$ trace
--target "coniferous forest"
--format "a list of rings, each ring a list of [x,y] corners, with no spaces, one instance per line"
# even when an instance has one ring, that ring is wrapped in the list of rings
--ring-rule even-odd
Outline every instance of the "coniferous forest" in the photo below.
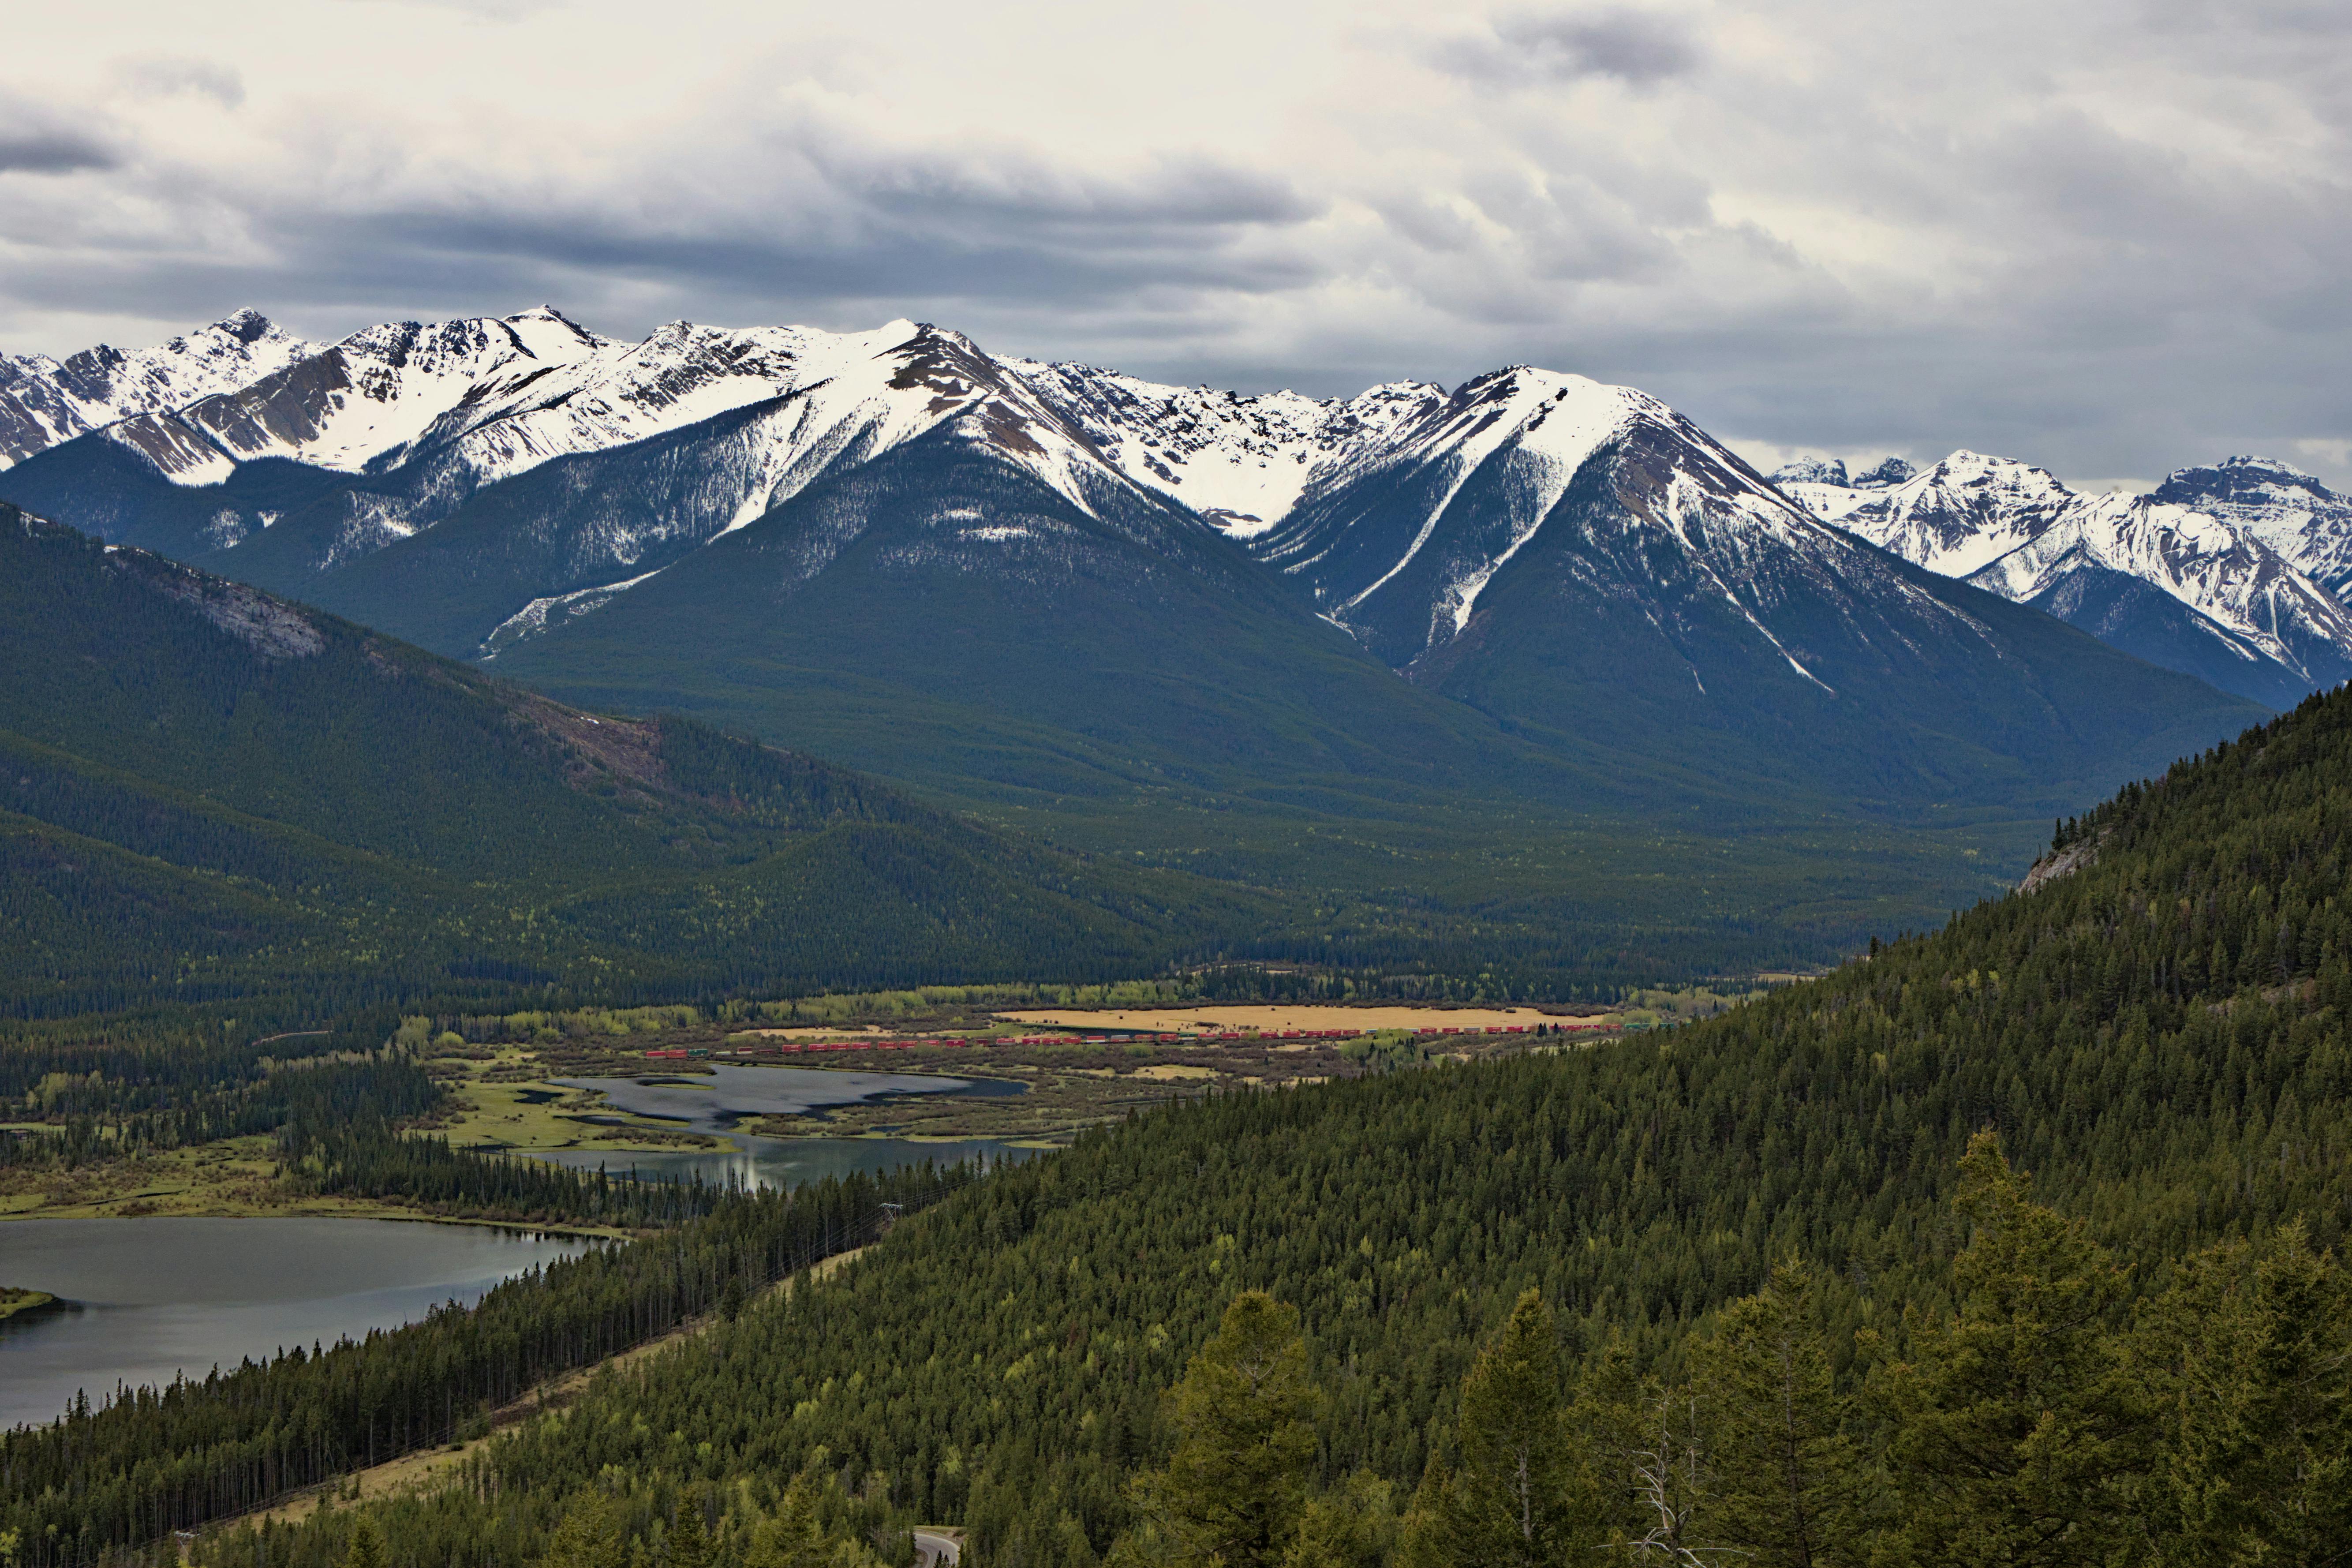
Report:
[[[572,1404],[494,1436],[441,1489],[213,1530],[193,1550],[215,1566],[908,1563],[916,1526],[959,1526],[975,1564],[1195,1563],[2325,1563],[2352,1553],[2352,1289],[2341,1257],[2352,1212],[2352,696],[2332,694],[2058,826],[2040,884],[1711,1020],[1583,1048],[1205,1100],[1086,1133],[1066,1152],[974,1179],[925,1173],[922,1206],[865,1184],[774,1198],[705,1194],[641,1240],[399,1332],[0,1439],[0,1538],[38,1568],[162,1552],[169,1530],[228,1518],[278,1485],[457,1431],[546,1369],[580,1364],[703,1311],[700,1335],[595,1379]],[[359,1114],[311,1134],[289,1110],[287,1152],[330,1179],[498,1188],[497,1164],[422,1146],[403,1157]],[[852,1261],[782,1292],[751,1288],[819,1255],[871,1241]],[[346,1091],[390,1122],[397,1069]]]

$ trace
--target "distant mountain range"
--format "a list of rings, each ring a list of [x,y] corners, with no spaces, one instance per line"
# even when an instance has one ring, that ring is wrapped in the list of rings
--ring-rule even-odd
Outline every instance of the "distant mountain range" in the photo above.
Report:
[[[2046,588],[1960,582],[1848,515],[1910,491],[1895,472],[1773,483],[1676,412],[1636,391],[1517,366],[1448,389],[1400,382],[1340,401],[1164,386],[1093,367],[997,357],[955,331],[901,321],[865,333],[673,325],[621,343],[543,309],[501,319],[381,325],[315,351],[247,313],[148,353],[10,362],[13,452],[0,495],[44,516],[308,602],[595,708],[684,710],[876,771],[1068,841],[1261,883],[1321,879],[1342,859],[1362,892],[1447,880],[1474,903],[1515,877],[1516,898],[1608,907],[1654,834],[1653,868],[1729,854],[1701,890],[1731,920],[1771,906],[1835,854],[1856,865],[1951,857],[1915,887],[1940,900],[1994,886],[2054,816],[2242,728],[2278,696],[2162,668],[2042,613]],[[2324,679],[2315,633],[2258,643],[2231,625],[2234,643]],[[1925,837],[1865,857],[1774,836],[1852,831]],[[1863,498],[1830,520],[1805,487]]]
[[[1823,518],[1925,567],[2048,611],[2119,648],[2278,709],[2352,677],[2352,619],[2340,595],[2352,580],[2352,501],[2272,458],[2235,457],[2215,466],[2179,469],[2148,495],[2079,495],[2042,468],[1960,450],[1922,474],[1895,460],[1851,480],[1840,463],[1813,459],[1784,467],[1772,477],[1780,489]]]

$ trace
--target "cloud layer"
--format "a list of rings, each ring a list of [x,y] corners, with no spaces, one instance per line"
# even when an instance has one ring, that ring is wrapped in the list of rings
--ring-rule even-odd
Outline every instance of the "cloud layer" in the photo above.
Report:
[[[1522,4],[1444,10],[1383,0],[1111,8],[1059,4],[739,6],[680,0],[654,8],[594,0],[241,0],[233,36],[208,12],[135,1],[103,13],[54,6],[11,44],[41,95],[0,97],[0,350],[67,352],[100,339],[141,343],[249,303],[319,336],[379,319],[509,310],[546,300],[615,334],[673,318],[855,326],[905,313],[959,326],[996,350],[1090,360],[1169,379],[1337,393],[1405,375],[1454,381],[1502,363],[1531,362],[1643,386],[1761,456],[1799,449],[1931,458],[1960,445],[2026,458],[2092,484],[2259,449],[2352,485],[2352,296],[2341,280],[2352,237],[2352,12],[2304,1],[2083,0],[2078,4]]]

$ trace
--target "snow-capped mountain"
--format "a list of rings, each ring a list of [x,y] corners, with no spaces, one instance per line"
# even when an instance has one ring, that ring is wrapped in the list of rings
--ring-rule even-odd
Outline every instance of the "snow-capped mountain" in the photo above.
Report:
[[[1962,450],[1954,453],[1921,475],[1902,465],[1903,477],[1895,481],[1847,487],[1820,481],[1781,486],[1815,513],[1940,574],[1964,577],[2042,532],[2078,497],[2045,469]]]
[[[103,343],[59,361],[45,355],[13,357],[0,353],[0,469],[58,443],[135,416],[178,408],[210,395],[240,388],[319,352],[317,346],[288,333],[256,311],[247,310],[151,349],[126,352]]]
[[[2105,658],[2045,619],[1898,562],[1811,514],[1687,418],[1642,392],[1524,366],[1475,379],[1379,447],[1360,452],[1312,482],[1289,517],[1251,543],[1259,559],[1306,588],[1320,613],[1416,682],[1494,715],[1528,734],[1613,733],[1700,766],[1738,765],[1759,776],[1864,795],[1967,794],[2018,763],[1995,763],[1978,742],[2003,751],[2062,709],[2072,734],[2030,765],[2043,769],[2100,731],[2094,751],[2123,742],[2113,715],[2094,711],[2059,672]],[[1899,464],[1873,470],[1873,486],[1889,489],[1907,472]]]
[[[1106,460],[1138,480],[1161,488],[1234,538],[1250,539],[1265,533],[1290,513],[1310,483],[1362,454],[1381,449],[1403,427],[1444,404],[1445,389],[1428,383],[1384,384],[1347,400],[1318,400],[1287,391],[1255,396],[1197,388],[1171,387],[1087,365],[1012,361],[1006,366],[1091,439]]]
[[[2218,465],[2177,469],[2149,495],[2153,502],[2181,507],[2233,523],[2270,546],[2307,576],[2342,599],[2352,587],[2352,500],[2327,489],[2317,479],[2275,460],[2258,457],[2231,457]]]
[[[1752,558],[1727,562],[1721,590],[1769,642],[1772,635],[1740,597],[1755,586],[1749,568],[1759,550],[1844,548],[1839,534],[1796,511],[1754,472],[1669,408],[1638,391],[1527,367],[1513,367],[1473,381],[1381,444],[1322,475],[1286,520],[1254,542],[1260,558],[1307,585],[1326,616],[1358,632],[1392,667],[1411,666],[1464,634],[1486,587],[1549,521],[1572,485],[1603,450],[1621,448],[1638,433],[1675,458],[1696,458],[1697,466],[1646,476],[1640,502],[1656,531],[1654,545]]]
[[[1181,733],[1201,749],[1328,773],[1398,771],[1451,789],[1483,723],[1583,755],[1594,726],[1680,767],[1894,797],[2035,797],[2142,771],[2248,717],[2209,689],[2141,668],[2051,621],[1874,552],[1789,498],[1685,417],[1638,391],[1519,366],[1445,389],[1405,381],[1341,400],[1168,386],[1095,367],[993,356],[953,331],[902,321],[866,331],[667,325],[635,343],[604,338],[544,308],[509,317],[379,326],[171,407],[146,409],[43,450],[0,476],[0,496],[114,541],[143,545],[591,700],[635,705],[707,679],[714,705],[790,703],[796,725],[836,703],[849,751],[874,764],[922,732],[906,714],[965,704],[974,736],[1015,721],[1057,756],[1142,755]],[[1892,460],[1853,481],[1829,465],[1789,484],[1888,501],[1913,479]]]
[[[2316,561],[2352,554],[2352,507],[2311,479],[2264,459],[2235,458],[2219,468],[2182,469],[2149,496],[2081,496],[2043,468],[1960,450],[1908,481],[1890,488],[1838,487],[1815,478],[1788,482],[1817,513],[1916,563],[2049,611],[2119,647],[2279,708],[2352,675],[2352,616],[2334,595],[2297,568],[2297,556]]]
[[[902,321],[847,334],[795,327],[725,330],[673,322],[635,344],[600,338],[546,308],[513,316],[374,327],[238,389],[120,422],[42,457],[11,478],[11,491],[109,537],[185,556],[241,548],[237,571],[286,593],[316,595],[310,577],[341,571],[458,515],[473,498],[528,479],[543,506],[528,529],[541,542],[547,581],[520,582],[504,643],[544,616],[536,602],[640,579],[676,555],[764,513],[836,465],[857,465],[950,420],[978,419],[1004,455],[1087,508],[1100,490],[1135,489],[1127,468],[1097,447],[1096,433],[1124,443],[1146,489],[1171,485],[1152,470],[1192,462],[1224,498],[1249,499],[1236,477],[1263,462],[1268,441],[1248,436],[1266,404],[1276,430],[1311,444],[1332,421],[1306,398],[1224,399],[1223,428],[1203,439],[1199,417],[1175,405],[1214,398],[1069,367],[996,361],[957,333]],[[568,459],[611,473],[610,457],[628,451],[632,471],[656,474],[665,500],[647,515],[642,486],[583,485],[574,470],[537,482],[546,466]],[[1124,402],[1124,424],[1106,418],[1105,407]],[[510,541],[476,541],[510,555]]]

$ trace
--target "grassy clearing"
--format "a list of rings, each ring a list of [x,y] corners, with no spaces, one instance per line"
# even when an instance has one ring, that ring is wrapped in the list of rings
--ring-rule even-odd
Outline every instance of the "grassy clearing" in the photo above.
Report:
[[[576,1065],[551,1066],[535,1050],[508,1045],[489,1053],[436,1058],[428,1068],[452,1096],[453,1108],[428,1129],[461,1148],[494,1147],[530,1152],[587,1148],[622,1152],[687,1147],[719,1147],[720,1140],[677,1130],[669,1123],[622,1114],[593,1092],[566,1089],[549,1080],[580,1072]],[[641,1071],[646,1067],[640,1046],[624,1055],[610,1049],[572,1055],[575,1062],[583,1054],[596,1063],[598,1076]],[[585,1119],[593,1116],[619,1121],[620,1125]]]
[[[296,1216],[417,1219],[417,1210],[391,1202],[298,1193],[278,1179],[272,1140],[258,1135],[130,1158],[100,1160],[71,1169],[0,1170],[0,1222],[16,1219]],[[537,1225],[532,1228],[618,1237],[622,1232],[596,1227]]]
[[[19,1313],[28,1312],[51,1304],[57,1299],[49,1293],[23,1288],[0,1287],[0,1322]]]

